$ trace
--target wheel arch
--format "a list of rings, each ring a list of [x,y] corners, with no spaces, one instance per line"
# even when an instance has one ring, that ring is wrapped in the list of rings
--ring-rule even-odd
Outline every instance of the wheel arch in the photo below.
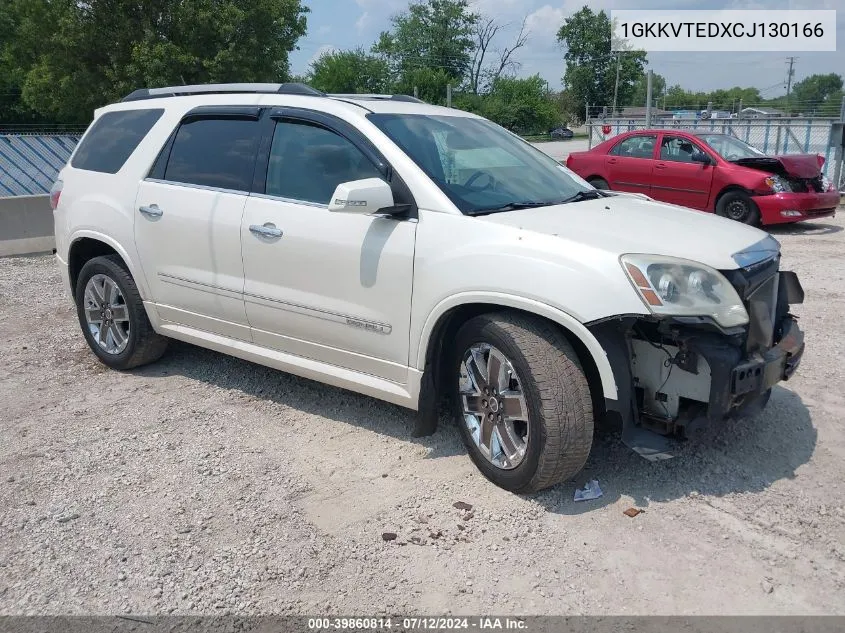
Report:
[[[465,293],[442,301],[429,315],[423,327],[416,359],[416,368],[434,372],[433,379],[438,392],[442,393],[440,382],[445,374],[443,363],[448,356],[442,353],[464,322],[478,315],[503,310],[514,311],[549,320],[559,327],[578,355],[590,385],[596,416],[605,409],[604,399],[617,400],[617,390],[614,375],[606,354],[598,341],[586,327],[572,316],[552,306],[533,300],[510,295]]]
[[[752,191],[738,184],[728,184],[721,189],[713,199],[712,208],[714,212],[717,210],[719,202],[725,195],[731,192],[738,192],[746,194],[750,197],[754,195]]]
[[[85,263],[95,257],[112,254],[118,255],[126,266],[133,278],[143,301],[148,300],[149,294],[145,279],[141,271],[135,269],[131,259],[126,251],[116,240],[102,233],[91,231],[79,231],[72,236],[68,250],[68,256],[67,260],[71,294],[75,293],[78,276]]]

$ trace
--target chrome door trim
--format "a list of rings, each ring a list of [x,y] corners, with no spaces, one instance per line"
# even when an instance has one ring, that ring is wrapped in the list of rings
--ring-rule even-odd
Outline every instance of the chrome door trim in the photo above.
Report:
[[[392,331],[392,326],[388,324],[372,321],[349,315],[304,305],[284,301],[260,295],[249,293],[243,293],[245,301],[258,305],[273,307],[287,311],[346,325],[353,328],[384,335],[389,335]]]

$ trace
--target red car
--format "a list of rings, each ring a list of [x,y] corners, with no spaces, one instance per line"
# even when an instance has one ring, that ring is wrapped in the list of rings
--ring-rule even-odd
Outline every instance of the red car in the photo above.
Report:
[[[657,200],[717,214],[748,224],[776,224],[833,216],[841,196],[820,170],[825,159],[817,155],[796,155],[768,156],[731,135],[707,132],[690,132],[674,130],[639,130],[618,135],[585,152],[574,152],[567,157],[566,166],[598,188],[641,193]]]

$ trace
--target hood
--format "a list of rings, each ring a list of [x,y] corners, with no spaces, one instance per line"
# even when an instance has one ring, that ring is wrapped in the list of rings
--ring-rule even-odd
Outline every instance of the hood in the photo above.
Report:
[[[739,267],[733,256],[767,238],[768,234],[756,228],[710,214],[630,196],[619,195],[563,205],[496,213],[478,217],[477,220],[510,226],[525,231],[554,236],[567,241],[605,251],[616,257],[630,253],[666,255],[696,261],[720,270],[731,270]]]
[[[817,178],[821,173],[818,156],[814,154],[791,154],[793,155],[766,156],[739,159],[731,161],[735,164],[784,176],[790,176],[796,178],[808,179]]]

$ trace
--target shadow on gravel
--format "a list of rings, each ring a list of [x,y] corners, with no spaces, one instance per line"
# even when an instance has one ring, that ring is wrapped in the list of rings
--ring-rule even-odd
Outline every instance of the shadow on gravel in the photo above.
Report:
[[[831,235],[843,231],[843,227],[841,226],[822,223],[803,222],[764,227],[768,232],[774,236],[781,235]]]
[[[777,480],[794,478],[796,469],[810,459],[817,441],[817,433],[812,424],[810,413],[797,394],[777,385],[765,410],[754,418],[728,421],[724,425],[696,438],[679,444],[675,459],[655,463],[647,462],[622,444],[619,432],[597,431],[587,466],[575,479],[540,494],[536,498],[548,511],[568,515],[584,514],[616,502],[623,496],[631,497],[636,507],[647,507],[651,501],[659,502],[681,498],[695,492],[705,495],[721,496],[733,493],[760,492]],[[574,490],[592,479],[598,479],[604,496],[596,500],[577,503],[573,501]]]
[[[428,437],[411,438],[416,412],[366,396],[358,394],[185,343],[172,340],[164,358],[153,364],[132,371],[139,376],[154,377],[172,375],[179,375],[210,384],[216,387],[344,423],[425,447],[429,459],[465,454],[465,449],[456,433],[446,432],[445,412],[441,412],[440,425],[436,434]]]

